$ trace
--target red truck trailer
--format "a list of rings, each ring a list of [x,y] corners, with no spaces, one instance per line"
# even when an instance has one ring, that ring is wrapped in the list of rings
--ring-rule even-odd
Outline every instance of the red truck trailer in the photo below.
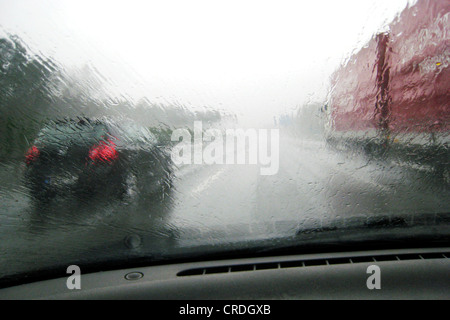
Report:
[[[433,165],[435,169],[448,175],[450,114],[449,110],[450,86],[450,0],[419,0],[412,6],[405,8],[389,26],[385,32],[378,33],[357,53],[352,56],[345,65],[340,68],[332,75],[329,99],[325,109],[328,116],[327,140],[335,146],[351,147],[362,146],[366,152],[402,156],[403,161],[407,160],[426,165]]]

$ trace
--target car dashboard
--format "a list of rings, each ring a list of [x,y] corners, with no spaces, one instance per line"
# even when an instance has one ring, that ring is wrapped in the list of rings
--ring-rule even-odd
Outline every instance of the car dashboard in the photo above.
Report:
[[[209,261],[198,261],[158,265],[83,274],[81,269],[81,278],[80,289],[68,290],[67,277],[34,282],[0,289],[0,299],[111,299],[115,300],[134,299],[165,300],[252,300],[325,299],[450,299],[450,247],[432,248],[375,250],[257,257]]]

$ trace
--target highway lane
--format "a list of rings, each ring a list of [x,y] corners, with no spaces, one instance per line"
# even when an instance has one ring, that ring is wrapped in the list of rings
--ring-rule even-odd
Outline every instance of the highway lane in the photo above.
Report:
[[[396,215],[444,212],[449,212],[449,191],[437,180],[429,177],[427,173],[399,166],[394,163],[371,160],[353,153],[335,153],[323,140],[305,139],[296,139],[292,136],[282,135],[280,141],[280,168],[276,175],[261,176],[257,165],[228,165],[207,167],[192,175],[178,181],[175,205],[172,210],[172,218],[181,224],[193,226],[214,226],[238,223],[265,222],[291,220],[302,224],[306,227],[308,221],[320,221],[324,224],[332,224],[334,220],[344,224],[346,219],[356,217],[369,217],[374,214],[392,216]]]

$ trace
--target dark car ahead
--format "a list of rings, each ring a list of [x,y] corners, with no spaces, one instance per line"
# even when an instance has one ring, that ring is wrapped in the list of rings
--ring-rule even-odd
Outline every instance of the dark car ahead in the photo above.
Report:
[[[38,201],[49,201],[57,195],[67,196],[86,197],[96,194],[112,196],[119,198],[133,191],[141,196],[162,195],[170,189],[170,179],[171,173],[170,156],[163,146],[159,145],[155,136],[146,128],[131,122],[115,122],[103,119],[96,119],[76,118],[48,122],[40,131],[33,144],[26,153],[26,167],[25,181],[30,191],[32,198]]]

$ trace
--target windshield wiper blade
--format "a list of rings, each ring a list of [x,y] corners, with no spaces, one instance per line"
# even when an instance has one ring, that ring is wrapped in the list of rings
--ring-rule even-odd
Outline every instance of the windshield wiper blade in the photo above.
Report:
[[[409,228],[422,226],[445,225],[450,225],[450,213],[444,213],[397,215],[382,215],[360,216],[354,216],[345,218],[338,222],[334,221],[329,224],[323,224],[322,222],[312,223],[313,227],[302,228],[298,228],[295,235],[302,235],[316,233],[323,233],[343,230],[341,231],[362,230],[387,230],[395,228]]]

